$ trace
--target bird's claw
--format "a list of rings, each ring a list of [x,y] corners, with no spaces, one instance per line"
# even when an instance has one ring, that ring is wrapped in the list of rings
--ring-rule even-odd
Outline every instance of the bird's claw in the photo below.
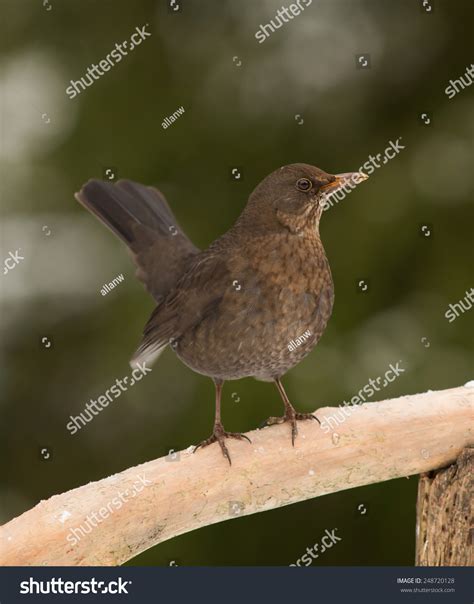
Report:
[[[283,416],[275,417],[271,417],[261,424],[260,428],[277,424],[281,424],[287,422],[291,422],[292,438],[292,445],[294,446],[295,439],[298,433],[297,426],[297,421],[307,420],[312,419],[316,420],[320,425],[321,423],[317,416],[311,413],[306,413],[288,412]]]
[[[295,417],[297,421],[298,420],[303,420],[312,419],[316,420],[321,426],[321,423],[317,416],[311,413],[296,413]]]
[[[221,424],[216,424],[212,435],[197,445],[193,452],[196,452],[198,448],[202,448],[214,443],[218,442],[221,448],[223,454],[229,462],[229,465],[232,465],[230,455],[225,443],[225,438],[233,438],[239,440],[247,440],[250,444],[251,441],[245,434],[229,432],[226,432]]]

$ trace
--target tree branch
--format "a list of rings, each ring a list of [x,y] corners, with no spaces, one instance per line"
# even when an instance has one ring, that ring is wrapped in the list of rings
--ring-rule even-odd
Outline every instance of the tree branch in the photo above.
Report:
[[[230,468],[216,444],[193,454],[189,451],[181,452],[178,460],[157,459],[96,482],[50,498],[0,528],[0,565],[118,565],[156,544],[192,530],[238,516],[256,513],[342,490],[441,468],[455,461],[462,449],[474,443],[473,417],[474,387],[461,387],[437,392],[431,392],[348,408],[348,417],[333,430],[324,429],[315,422],[298,422],[299,433],[294,449],[291,445],[289,425],[284,424],[249,433],[252,443],[231,440],[229,444],[233,464]],[[323,408],[316,411],[320,420],[334,415],[343,418],[341,409]]]

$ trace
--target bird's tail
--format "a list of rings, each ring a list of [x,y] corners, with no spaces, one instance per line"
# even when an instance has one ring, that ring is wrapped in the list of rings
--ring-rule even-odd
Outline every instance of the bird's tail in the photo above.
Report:
[[[176,229],[176,220],[164,197],[159,191],[128,180],[121,180],[114,184],[94,179],[87,182],[75,196],[77,200],[110,229],[134,251],[136,246],[140,247],[140,242],[136,240],[141,238],[143,231],[137,228],[138,224],[168,237],[175,227]]]
[[[121,180],[114,184],[94,179],[87,182],[76,195],[76,199],[126,244],[131,251],[137,268],[137,276],[145,285],[157,302],[161,302],[165,295],[169,292],[186,269],[188,260],[199,251],[181,230],[163,194],[156,189],[128,180]]]

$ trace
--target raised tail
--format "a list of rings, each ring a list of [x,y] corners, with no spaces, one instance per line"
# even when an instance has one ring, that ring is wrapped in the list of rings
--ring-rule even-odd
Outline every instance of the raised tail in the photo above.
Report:
[[[93,214],[127,245],[137,266],[137,276],[157,301],[161,302],[164,297],[172,288],[184,272],[189,260],[200,251],[181,230],[163,194],[156,189],[128,180],[121,180],[114,184],[94,179],[87,182],[75,196],[78,201]]]

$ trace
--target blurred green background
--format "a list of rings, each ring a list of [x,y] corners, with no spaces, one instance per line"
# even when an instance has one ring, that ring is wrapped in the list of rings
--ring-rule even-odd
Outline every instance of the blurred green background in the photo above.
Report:
[[[373,400],[461,385],[473,378],[473,312],[466,312],[450,324],[444,316],[449,304],[458,302],[473,285],[474,87],[464,89],[450,101],[444,91],[450,80],[461,77],[473,58],[472,38],[465,27],[474,20],[474,5],[470,0],[434,1],[434,11],[423,10],[422,1],[317,0],[260,45],[254,37],[258,27],[274,19],[282,0],[180,0],[183,9],[173,14],[165,1],[1,0],[2,20],[0,79],[2,132],[0,139],[2,260],[17,249],[25,259],[1,278],[2,349],[0,449],[1,453],[0,522],[5,522],[46,498],[197,442],[209,435],[214,417],[213,382],[190,371],[168,349],[146,379],[130,389],[73,437],[66,429],[66,422],[129,370],[128,362],[154,303],[134,277],[134,269],[124,246],[75,201],[73,195],[89,177],[102,177],[109,166],[121,176],[157,186],[165,193],[183,229],[202,248],[232,225],[256,184],[271,171],[286,163],[307,162],[330,172],[353,171],[401,136],[405,150],[323,216],[321,233],[335,281],[336,299],[332,320],[318,347],[284,379],[291,400],[302,411],[342,403],[399,360],[407,371]],[[129,564],[158,565],[286,565],[294,562],[329,529],[337,527],[342,541],[313,563],[320,565],[409,565],[414,563],[416,477],[351,490],[204,528],[159,545],[134,559]],[[282,409],[274,386],[248,379],[225,384],[223,417],[227,430],[248,431]],[[69,99],[64,89],[146,22],[152,35],[76,99]],[[122,272],[125,280],[105,297],[100,294],[101,287]],[[166,130],[160,124],[181,105],[186,112]],[[370,69],[357,69],[356,55],[369,53]],[[242,181],[231,180],[230,169],[242,168]],[[364,294],[356,286],[362,278],[371,284]],[[420,114],[428,113],[430,124],[424,124]]]

